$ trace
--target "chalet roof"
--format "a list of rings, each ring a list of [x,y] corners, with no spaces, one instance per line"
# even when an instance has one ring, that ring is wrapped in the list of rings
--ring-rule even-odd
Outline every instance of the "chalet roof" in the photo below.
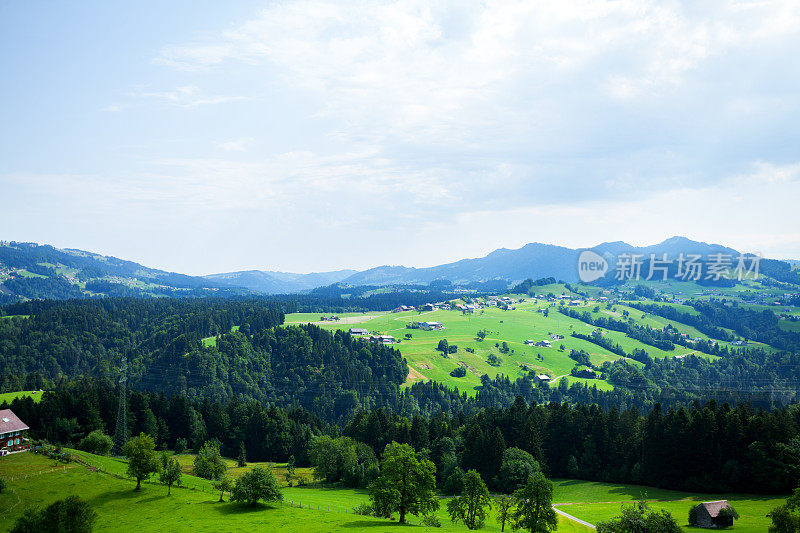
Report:
[[[16,431],[27,430],[30,428],[23,422],[9,409],[0,410],[0,433],[6,433]]]
[[[723,509],[730,508],[730,504],[725,500],[718,500],[720,501],[702,502],[701,504],[707,511],[712,518],[716,518]]]

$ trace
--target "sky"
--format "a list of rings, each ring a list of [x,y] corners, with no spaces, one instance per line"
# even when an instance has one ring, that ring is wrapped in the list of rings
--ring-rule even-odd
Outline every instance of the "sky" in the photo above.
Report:
[[[800,258],[800,3],[793,1],[445,1],[251,1],[27,2],[0,0],[0,239],[37,242],[104,253],[172,271],[196,274],[256,269],[307,272],[395,264],[429,266],[537,241],[582,248],[617,239],[644,246],[678,234],[776,258]]]

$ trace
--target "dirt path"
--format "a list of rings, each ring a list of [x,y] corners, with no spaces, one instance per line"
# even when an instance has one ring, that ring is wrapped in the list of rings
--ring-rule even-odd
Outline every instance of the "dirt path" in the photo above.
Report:
[[[580,519],[560,510],[554,505],[553,508],[556,513],[566,518],[575,522],[583,525],[592,529],[596,529],[596,526],[586,521]]]

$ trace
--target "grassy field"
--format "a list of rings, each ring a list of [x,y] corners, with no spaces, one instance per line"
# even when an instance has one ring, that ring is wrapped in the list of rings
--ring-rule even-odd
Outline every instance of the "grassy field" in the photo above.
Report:
[[[26,508],[45,505],[71,494],[77,494],[88,501],[99,514],[96,531],[157,531],[186,532],[211,531],[250,532],[254,530],[319,532],[336,531],[390,531],[400,527],[396,522],[352,514],[352,508],[368,498],[363,491],[344,489],[308,488],[284,489],[284,502],[252,508],[230,502],[218,503],[218,492],[173,488],[172,496],[167,497],[165,486],[145,483],[141,492],[133,492],[134,482],[90,470],[75,463],[65,466],[38,455],[23,453],[0,458],[0,475],[8,480],[8,488],[0,494],[0,529],[7,530]],[[446,518],[444,500],[439,512],[443,528],[414,527],[414,531],[467,531],[463,525],[450,523]],[[561,518],[559,531],[585,533],[588,529]],[[118,469],[120,465],[115,459],[94,457],[97,461]],[[486,531],[500,531],[493,518],[487,524]],[[419,524],[419,518],[410,516],[410,524]]]
[[[785,502],[786,497],[720,494],[702,494],[681,492],[627,484],[615,484],[569,480],[555,480],[554,501],[560,510],[593,524],[610,519],[619,514],[623,503],[645,498],[653,509],[664,509],[670,512],[687,531],[696,531],[688,526],[688,510],[699,502],[727,499],[740,515],[740,519],[736,521],[733,530],[748,533],[765,532],[771,522],[766,516],[773,508]]]
[[[133,492],[134,481],[89,470],[76,462],[65,466],[39,455],[24,453],[0,458],[0,475],[8,481],[8,488],[0,496],[0,529],[7,529],[26,507],[44,505],[70,494],[77,494],[88,500],[100,515],[97,531],[204,531],[212,528],[225,531],[250,531],[254,526],[271,530],[334,531],[383,531],[397,528],[396,522],[354,515],[351,509],[368,501],[367,491],[316,486],[283,488],[284,502],[251,509],[237,504],[216,502],[219,496],[208,484],[201,485],[184,475],[184,481],[197,489],[173,488],[173,496],[167,497],[165,487],[154,483],[144,484],[141,492]],[[735,524],[734,531],[764,532],[770,523],[765,514],[784,501],[786,497],[689,493],[632,485],[554,479],[554,502],[562,511],[594,524],[619,514],[621,504],[645,497],[653,508],[669,510],[687,530],[688,509],[697,502],[722,499],[730,501],[741,517]],[[111,472],[124,476],[125,461],[78,452],[82,458]],[[446,499],[442,499],[438,514],[444,531],[465,531],[463,524],[452,524],[446,514]],[[560,516],[558,532],[587,532],[587,528]],[[492,511],[484,531],[500,531]],[[192,455],[180,455],[179,459],[183,465],[191,465]],[[411,516],[410,524],[419,524],[419,518]],[[419,527],[414,530],[426,531],[430,528]],[[279,468],[275,475],[282,479]]]
[[[457,311],[439,310],[429,312],[375,313],[360,313],[342,314],[338,322],[320,321],[320,314],[300,313],[287,315],[286,324],[314,323],[323,328],[347,330],[352,327],[367,329],[372,333],[390,334],[401,342],[394,345],[408,361],[410,368],[408,383],[431,379],[445,383],[471,395],[485,373],[491,377],[502,374],[515,378],[530,370],[573,382],[578,380],[568,376],[575,363],[568,356],[571,349],[587,351],[595,366],[620,357],[586,340],[571,337],[572,332],[591,333],[595,327],[559,313],[556,306],[544,300],[526,298],[525,302],[513,304],[516,309],[505,311],[494,306],[465,315]],[[660,350],[615,331],[605,331],[604,336],[618,344],[628,353],[637,348],[646,350],[652,357],[671,357],[695,352],[678,345],[674,351]],[[616,306],[614,311],[590,301],[586,306],[576,308],[596,315],[620,317],[625,309],[635,321],[654,327],[663,327],[667,322],[664,318],[648,315],[642,320],[642,312],[623,306]],[[406,324],[413,321],[441,321],[446,329],[442,331],[430,331],[406,329]],[[435,349],[442,338],[458,346],[458,352],[445,357]],[[550,340],[552,348],[528,346],[523,343],[527,340]],[[449,373],[458,366],[466,366],[467,374],[464,378],[453,378]],[[689,326],[673,323],[680,330],[695,336],[705,337]],[[601,380],[580,380],[606,390],[613,387]],[[498,366],[491,366],[487,360],[490,354],[497,355],[502,363]],[[484,329],[488,334],[482,342],[477,337],[477,332]],[[504,355],[499,349],[505,341],[511,351]],[[536,311],[541,308],[548,308],[548,316]],[[550,335],[561,335],[563,339],[554,341]],[[466,352],[469,347],[474,353]]]
[[[43,393],[38,391],[19,391],[17,392],[0,393],[0,404],[5,402],[10,404],[14,400],[18,398],[31,397],[35,403],[40,402],[42,397]]]

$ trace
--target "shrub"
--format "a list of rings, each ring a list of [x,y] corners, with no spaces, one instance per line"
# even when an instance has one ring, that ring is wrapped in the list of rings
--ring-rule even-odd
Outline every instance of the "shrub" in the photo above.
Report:
[[[365,503],[361,503],[353,509],[353,513],[357,515],[366,516],[373,516],[374,511],[372,505]]]
[[[431,514],[426,514],[422,516],[421,524],[428,527],[432,527],[441,528],[441,522],[437,515],[430,513]]]
[[[174,451],[177,454],[182,454],[186,452],[188,445],[187,447],[187,442],[185,438],[180,438],[178,439],[177,439],[175,444]]]
[[[259,467],[255,467],[250,471],[240,476],[234,485],[231,496],[231,501],[242,502],[246,502],[251,506],[255,506],[259,500],[270,501],[283,501],[283,496],[279,488],[275,477],[270,469]]]
[[[109,436],[103,433],[103,431],[98,429],[91,432],[79,442],[78,447],[80,449],[87,452],[99,455],[108,455],[110,452],[113,445],[113,439]]]
[[[86,501],[74,495],[61,500],[57,500],[42,510],[28,509],[20,516],[11,530],[12,533],[41,533],[56,532],[87,533],[91,532],[98,515]]]
[[[465,377],[466,375],[466,370],[463,366],[459,366],[450,372],[451,377],[458,377],[456,378]]]

